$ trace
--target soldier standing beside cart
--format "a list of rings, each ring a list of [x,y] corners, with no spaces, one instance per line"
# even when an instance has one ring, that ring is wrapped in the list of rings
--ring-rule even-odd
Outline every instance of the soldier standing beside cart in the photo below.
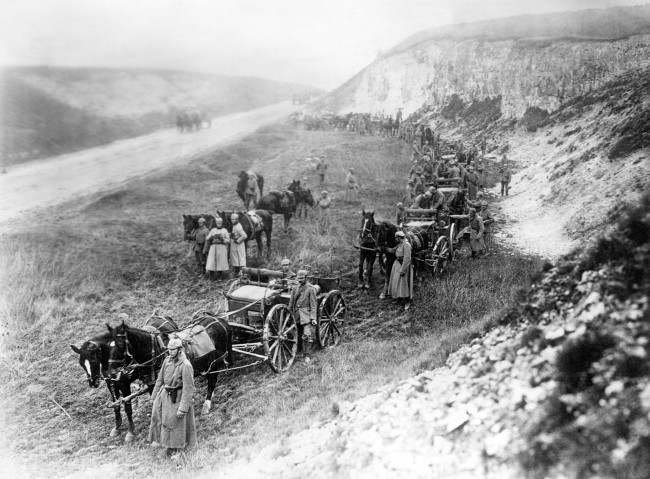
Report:
[[[230,240],[230,262],[235,274],[238,274],[241,267],[246,267],[246,250],[245,243],[247,236],[242,226],[239,222],[239,215],[235,213],[231,215],[232,228],[232,232]]]
[[[314,337],[314,327],[317,323],[317,297],[315,288],[307,281],[307,270],[299,270],[296,277],[299,284],[292,289],[288,307],[293,313],[297,320],[299,332],[298,332],[302,339],[302,345],[303,353],[307,362],[310,360],[308,356],[312,353]]]
[[[192,239],[194,240],[194,244],[193,249],[199,270],[202,274],[204,270],[206,265],[206,253],[205,249],[206,237],[208,234],[208,230],[205,225],[206,221],[202,216],[198,220],[198,227],[192,235]]]

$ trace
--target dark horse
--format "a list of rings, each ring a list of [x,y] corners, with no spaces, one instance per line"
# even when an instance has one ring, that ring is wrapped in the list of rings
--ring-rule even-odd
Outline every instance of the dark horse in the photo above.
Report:
[[[109,373],[110,344],[113,340],[113,331],[107,323],[108,332],[96,336],[85,342],[79,347],[71,345],[72,350],[79,355],[79,363],[86,373],[89,386],[95,388],[99,387],[100,381],[104,379],[113,403],[120,397],[127,397],[130,393],[130,383],[112,380]],[[178,329],[171,318],[153,315],[148,322],[149,327],[152,328],[152,334],[161,336],[162,341],[167,341],[167,334]],[[129,429],[125,438],[126,443],[132,441],[134,437],[134,428],[132,418],[132,411],[131,402],[123,403],[129,424]],[[115,426],[111,431],[110,436],[114,437],[118,435],[122,425],[121,405],[119,404],[113,407],[115,415]]]
[[[189,215],[183,214],[184,240],[189,241],[191,240],[195,231],[198,227],[198,218],[204,218],[206,222],[206,226],[209,230],[215,227],[215,216],[207,214],[195,215]]]
[[[359,277],[359,287],[369,289],[372,283],[372,278],[373,268],[377,255],[376,241],[377,227],[374,217],[374,212],[362,210],[362,216],[361,227],[359,235],[359,248],[360,252],[358,273]]]
[[[291,217],[296,211],[296,206],[297,204],[295,194],[291,191],[282,191],[272,190],[261,198],[260,202],[258,204],[258,208],[268,211],[273,214],[282,214],[284,219],[284,231],[287,232]]]
[[[109,353],[109,373],[112,380],[127,386],[120,392],[128,396],[131,381],[140,379],[148,385],[151,393],[166,352],[155,339],[149,331],[130,327],[124,322],[117,327],[111,330],[112,338]],[[218,372],[232,364],[232,330],[226,320],[210,314],[206,314],[192,322],[191,329],[187,328],[178,333],[182,337],[191,342],[197,327],[208,334],[214,346],[214,350],[196,358],[187,355],[193,366],[195,375],[206,375],[208,384],[206,397],[202,410],[202,414],[209,412],[211,405],[211,398],[217,383]],[[135,429],[129,416],[129,429],[132,435]]]
[[[248,212],[222,211],[216,211],[223,221],[223,227],[232,232],[231,214],[236,212],[239,216],[239,221],[243,228],[247,236],[246,244],[253,238],[256,240],[258,256],[261,256],[263,249],[262,238],[262,234],[265,234],[266,238],[267,257],[270,255],[272,231],[273,227],[273,220],[272,215],[269,211],[262,209],[253,211],[260,218],[261,224],[259,228],[255,227],[254,220]]]
[[[301,185],[300,180],[293,180],[287,189],[293,192],[295,196],[297,205],[304,204],[312,208],[314,207],[315,201],[311,189],[305,187]],[[307,214],[306,209],[303,213]],[[300,211],[297,216],[300,217]]]
[[[248,172],[242,170],[238,175],[238,181],[236,186],[236,190],[237,194],[240,198],[244,204],[244,207],[247,207],[246,200],[246,191],[248,183]],[[261,174],[255,173],[255,175],[257,178],[258,187],[260,194],[260,199],[263,195],[264,179]]]
[[[395,235],[399,228],[394,224],[386,221],[377,223],[375,244],[379,255],[379,260],[380,266],[383,271],[385,276],[384,289],[379,298],[384,298],[388,292],[388,287],[390,279],[391,270],[396,258],[395,255],[395,250],[398,244]]]

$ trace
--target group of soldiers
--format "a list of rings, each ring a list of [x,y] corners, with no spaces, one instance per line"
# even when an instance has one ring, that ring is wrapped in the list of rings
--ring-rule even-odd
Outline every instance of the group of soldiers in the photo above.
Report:
[[[236,275],[241,268],[246,266],[246,250],[245,243],[248,237],[239,221],[239,214],[233,213],[230,218],[233,226],[231,234],[224,226],[222,218],[218,216],[215,219],[215,226],[211,229],[206,228],[206,219],[201,216],[198,220],[198,226],[192,236],[193,245],[192,247],[198,267],[207,274],[210,279],[223,279],[227,277],[232,269]]]

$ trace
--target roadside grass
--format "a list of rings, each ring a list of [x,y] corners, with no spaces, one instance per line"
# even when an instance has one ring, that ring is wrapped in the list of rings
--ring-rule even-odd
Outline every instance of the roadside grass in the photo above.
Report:
[[[176,468],[145,445],[150,404],[142,397],[134,407],[139,436],[133,445],[123,445],[123,438],[107,438],[113,423],[112,412],[104,407],[108,395],[104,388],[90,389],[70,347],[104,330],[103,322],[116,323],[122,313],[130,324],[142,325],[154,308],[184,324],[197,309],[213,309],[220,302],[222,282],[210,282],[198,275],[182,234],[182,213],[212,213],[218,208],[241,209],[234,190],[237,171],[251,167],[264,174],[268,190],[305,176],[315,185],[313,165],[303,159],[325,151],[330,165],[324,188],[335,196],[330,229],[319,231],[312,211],[310,220],[294,221],[288,234],[282,231],[281,218],[276,215],[270,267],[276,267],[283,256],[291,258],[295,266],[308,265],[322,273],[344,273],[342,288],[351,314],[342,345],[316,354],[313,363],[298,362],[287,375],[276,376],[265,366],[223,376],[215,393],[212,413],[198,422],[199,448],[187,456],[184,476],[200,469],[211,470],[234,459],[251,455],[264,444],[277,443],[281,454],[282,437],[331,415],[333,403],[358,398],[382,385],[443,364],[448,353],[490,326],[500,312],[515,300],[517,290],[525,286],[539,265],[537,259],[520,257],[498,248],[491,257],[458,262],[454,271],[418,290],[414,307],[406,315],[401,307],[377,299],[382,278],[376,273],[377,288],[367,292],[354,289],[358,253],[351,244],[360,226],[360,209],[373,207],[378,218],[392,219],[395,204],[401,197],[409,150],[398,141],[338,132],[306,132],[279,125],[260,130],[241,142],[225,147],[182,167],[131,183],[119,189],[53,208],[51,213],[0,237],[0,288],[0,320],[3,328],[0,379],[5,384],[0,402],[7,419],[6,434],[13,439],[8,450],[38,467],[35,474],[55,477],[100,466],[106,478],[132,474],[177,475]],[[362,185],[359,203],[343,203],[343,181],[347,168],[353,164]],[[197,406],[205,390],[204,381],[198,380]]]

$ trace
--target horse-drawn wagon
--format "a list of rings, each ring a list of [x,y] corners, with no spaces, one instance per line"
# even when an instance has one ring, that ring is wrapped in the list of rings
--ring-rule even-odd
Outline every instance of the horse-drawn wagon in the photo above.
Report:
[[[233,280],[224,294],[227,302],[227,311],[223,313],[233,331],[233,353],[253,358],[255,364],[267,362],[275,372],[283,372],[289,369],[294,362],[301,339],[298,333],[297,319],[289,308],[290,288],[295,282],[284,277],[281,271],[253,268],[243,268],[241,277]],[[347,307],[339,289],[340,278],[312,276],[308,278],[317,291],[318,304],[316,334],[318,342],[321,347],[338,345],[347,317]]]

